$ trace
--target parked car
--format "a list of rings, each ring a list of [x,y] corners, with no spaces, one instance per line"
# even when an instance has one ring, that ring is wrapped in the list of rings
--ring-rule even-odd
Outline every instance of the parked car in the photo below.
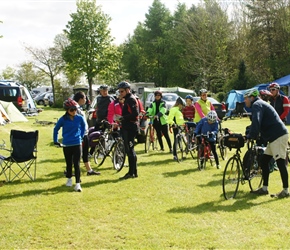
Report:
[[[224,109],[223,111],[222,104],[215,99],[211,97],[207,97],[207,99],[211,102],[214,107],[217,114],[219,118],[220,119],[221,119],[225,116],[226,112]],[[193,101],[195,102],[199,100],[201,98],[199,97],[193,97],[194,99]]]
[[[162,101],[163,99],[166,103],[167,112],[173,105],[174,105],[176,101],[179,96],[175,93],[162,93]],[[146,111],[150,106],[151,104],[155,99],[154,93],[150,93],[149,95],[148,93],[147,99],[145,101],[144,107]]]
[[[96,115],[97,98],[96,96],[93,101],[91,103],[88,109],[87,110],[86,114],[88,126],[89,128],[95,126],[97,116]]]
[[[52,93],[50,92],[46,92],[38,94],[35,98],[34,96],[34,100],[37,104],[38,105],[44,105],[45,104],[44,99],[44,98],[47,93]]]
[[[48,92],[48,93],[45,94],[44,99],[44,106],[45,106],[49,105],[50,107],[54,104],[54,100],[53,93]]]
[[[5,80],[1,80],[0,83],[0,100],[8,102],[12,102],[21,112],[30,113],[36,113],[37,111],[35,104],[28,89],[22,85],[13,81]]]

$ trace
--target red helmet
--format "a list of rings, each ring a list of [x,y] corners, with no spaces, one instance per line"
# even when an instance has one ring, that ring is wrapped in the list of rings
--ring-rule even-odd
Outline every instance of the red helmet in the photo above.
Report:
[[[280,87],[278,83],[274,82],[272,83],[267,87],[270,89],[274,89],[272,88],[279,89],[280,89]]]
[[[64,101],[63,106],[65,110],[67,110],[71,108],[76,108],[78,107],[78,103],[72,99],[70,98],[68,98],[68,99]]]
[[[259,91],[260,95],[263,96],[272,96],[272,93],[269,91],[265,89],[263,89]]]

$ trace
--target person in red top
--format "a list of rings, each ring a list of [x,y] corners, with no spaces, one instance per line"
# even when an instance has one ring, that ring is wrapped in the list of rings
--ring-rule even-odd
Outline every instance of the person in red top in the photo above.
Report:
[[[123,105],[125,99],[124,98],[120,96],[119,90],[117,90],[116,93],[116,99],[109,104],[108,108],[108,112],[107,119],[110,124],[117,123],[119,123],[119,119],[122,115],[122,111]]]
[[[184,107],[182,111],[184,119],[184,120],[189,121],[193,121],[195,114],[195,107],[193,103],[193,97],[191,95],[187,95],[185,98],[186,102],[186,106]]]
[[[269,85],[269,88],[272,94],[272,96],[270,99],[270,103],[274,108],[278,114],[281,120],[286,124],[287,116],[289,112],[290,108],[290,103],[288,97],[285,96],[280,94],[279,92],[280,88],[279,84],[275,82],[274,82]]]

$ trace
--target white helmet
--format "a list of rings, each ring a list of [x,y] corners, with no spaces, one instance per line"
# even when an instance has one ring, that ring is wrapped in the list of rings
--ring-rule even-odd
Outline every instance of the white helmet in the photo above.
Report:
[[[210,111],[207,115],[208,122],[209,121],[213,123],[217,121],[218,117],[216,112],[214,111]]]

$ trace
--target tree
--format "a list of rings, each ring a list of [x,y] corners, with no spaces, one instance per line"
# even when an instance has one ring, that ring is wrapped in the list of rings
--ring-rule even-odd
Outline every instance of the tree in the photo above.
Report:
[[[16,70],[11,67],[7,66],[9,67],[7,67],[2,71],[1,75],[3,79],[8,80],[14,80],[16,72]]]
[[[110,35],[110,31],[108,28],[110,18],[101,11],[100,7],[96,5],[96,1],[79,0],[77,3],[77,12],[71,14],[72,20],[68,22],[64,31],[70,43],[65,48],[63,52],[63,58],[72,70],[73,69],[85,73],[88,80],[90,91],[90,97],[92,100],[92,90],[93,78],[98,75],[101,77],[107,77],[119,67],[119,59],[121,56],[117,48],[111,44],[113,40]]]

